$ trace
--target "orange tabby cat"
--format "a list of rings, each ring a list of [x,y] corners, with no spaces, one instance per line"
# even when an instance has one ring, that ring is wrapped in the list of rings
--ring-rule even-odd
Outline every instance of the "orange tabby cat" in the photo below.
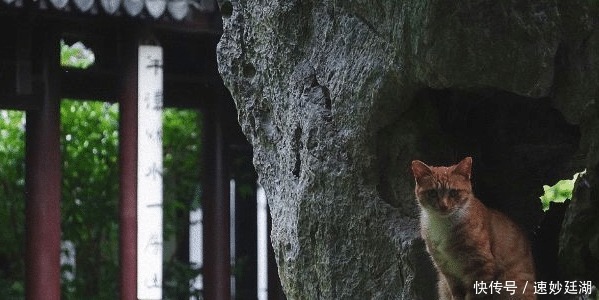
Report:
[[[473,194],[471,180],[472,159],[467,157],[458,164],[448,167],[431,167],[418,160],[412,162],[412,169],[416,182],[415,192],[421,212],[420,219],[422,236],[425,242],[427,251],[431,256],[438,271],[438,291],[441,300],[475,299],[537,299],[532,290],[535,278],[533,260],[528,240],[518,226],[502,213],[485,207]],[[485,295],[480,289],[476,293],[475,284],[482,282],[488,286],[492,281],[504,285],[514,283],[516,288],[512,295],[510,290],[500,289],[500,294],[495,291],[492,295],[488,288]]]

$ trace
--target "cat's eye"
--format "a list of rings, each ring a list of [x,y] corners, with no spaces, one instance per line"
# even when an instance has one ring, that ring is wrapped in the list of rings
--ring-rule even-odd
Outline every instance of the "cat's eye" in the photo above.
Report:
[[[457,197],[459,194],[458,190],[452,189],[450,190],[449,191],[449,196],[453,198]]]
[[[436,199],[438,195],[436,190],[428,190],[426,193],[427,198],[434,199]]]

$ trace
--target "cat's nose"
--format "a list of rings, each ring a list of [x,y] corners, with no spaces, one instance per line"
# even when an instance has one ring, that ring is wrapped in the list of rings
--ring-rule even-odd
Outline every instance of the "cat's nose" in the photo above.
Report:
[[[438,204],[439,211],[443,213],[447,213],[448,212],[450,207],[449,204],[449,203],[446,198],[444,198],[440,200]]]

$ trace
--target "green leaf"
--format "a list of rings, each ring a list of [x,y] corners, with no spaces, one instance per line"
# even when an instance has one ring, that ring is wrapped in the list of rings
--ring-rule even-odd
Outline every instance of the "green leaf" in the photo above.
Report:
[[[61,66],[66,67],[82,69],[86,69],[93,65],[95,61],[95,56],[92,50],[86,47],[83,43],[79,41],[70,46],[66,44],[62,39],[60,42],[60,51],[61,49],[60,58]]]
[[[586,170],[574,174],[573,179],[567,179],[558,181],[554,186],[543,185],[544,194],[540,197],[543,211],[548,211],[551,202],[559,203],[563,203],[567,200],[572,198],[572,194],[574,187],[575,182],[579,175],[585,174]]]

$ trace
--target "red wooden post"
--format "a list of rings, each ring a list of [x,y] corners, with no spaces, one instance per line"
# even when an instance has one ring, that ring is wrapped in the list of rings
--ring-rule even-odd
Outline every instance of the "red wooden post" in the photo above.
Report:
[[[42,107],[38,110],[28,111],[26,117],[26,246],[26,279],[25,283],[27,299],[35,300],[40,299],[56,300],[60,299],[60,216],[61,179],[60,135],[60,105],[58,89],[59,67],[59,42],[51,30],[44,43],[44,58],[43,67],[44,91]]]
[[[222,123],[222,112],[217,108],[204,114],[204,125],[203,135],[205,139],[203,145],[205,158],[203,180],[203,197],[202,201],[204,221],[204,268],[204,295],[206,299],[218,300],[231,298],[230,269],[229,192],[229,178],[225,162],[226,146]],[[216,108],[221,99],[216,99]]]
[[[119,214],[120,246],[119,250],[120,256],[120,300],[137,300],[137,294],[137,171],[137,131],[138,125],[137,114],[137,46],[136,44],[127,61],[130,67],[126,71],[122,96],[119,102],[120,122],[119,130],[120,180],[120,201]]]

